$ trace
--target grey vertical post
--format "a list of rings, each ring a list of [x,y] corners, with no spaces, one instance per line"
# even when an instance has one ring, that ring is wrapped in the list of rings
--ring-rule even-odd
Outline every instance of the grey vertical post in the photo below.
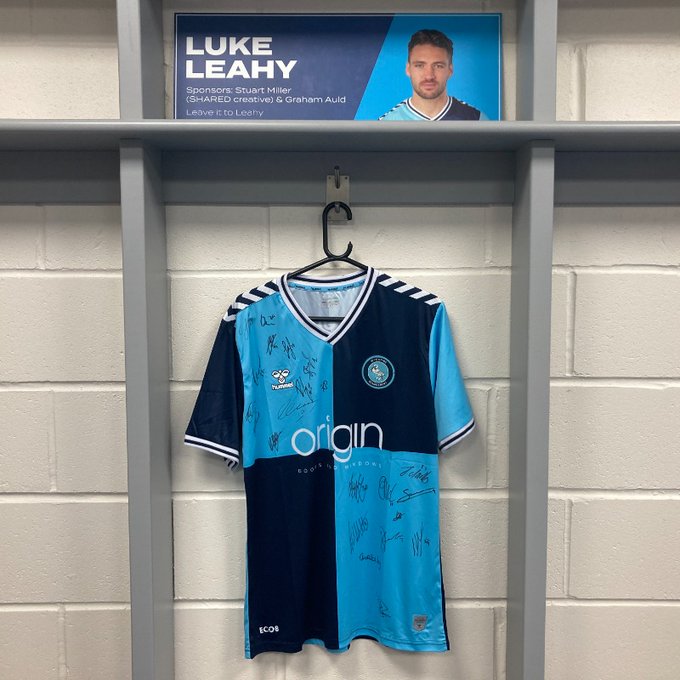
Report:
[[[518,0],[518,11],[517,96],[517,119],[546,122],[555,121],[556,102],[557,0]]]
[[[123,244],[123,265],[128,470],[131,620],[132,634],[132,680],[171,680],[174,676],[172,513],[169,420],[169,346],[166,241],[159,152],[138,142],[122,142],[120,171]]]
[[[164,118],[165,85],[163,57],[162,0],[117,0],[117,22],[118,34],[120,117],[124,120],[132,120],[146,118]]]
[[[545,608],[547,525],[551,294],[554,173],[554,145],[549,142],[531,142],[517,152],[516,191],[513,218],[511,303],[511,332],[510,443],[508,577],[507,680],[535,680],[544,678],[545,654]]]
[[[552,245],[555,175],[555,151],[553,142],[533,141],[521,148],[516,155],[515,199],[513,216],[511,320],[510,450],[508,556],[508,609],[506,673],[508,680],[539,680],[545,677],[545,617],[547,538],[548,459]],[[517,119],[551,123],[556,118],[556,69],[558,0],[518,0]]]
[[[167,267],[160,153],[137,142],[123,142],[120,151],[121,210],[123,233],[123,281],[124,285],[128,471],[130,582],[133,680],[171,680],[174,676],[173,553],[171,484],[169,444],[169,373]],[[117,0],[120,116],[124,121],[164,117],[164,90],[162,0]]]

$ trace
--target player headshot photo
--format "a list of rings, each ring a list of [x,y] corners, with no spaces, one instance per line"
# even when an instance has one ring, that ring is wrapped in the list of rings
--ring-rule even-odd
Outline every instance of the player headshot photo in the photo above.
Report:
[[[454,72],[453,42],[447,35],[437,29],[420,29],[412,35],[408,44],[408,55],[405,72],[411,82],[412,94],[381,116],[378,120],[428,120],[432,121],[451,120],[490,120],[484,112],[450,94],[448,88]]]

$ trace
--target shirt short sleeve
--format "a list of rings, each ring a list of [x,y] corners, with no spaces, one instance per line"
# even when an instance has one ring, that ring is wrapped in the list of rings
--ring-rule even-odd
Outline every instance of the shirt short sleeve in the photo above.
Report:
[[[475,426],[475,421],[458,364],[446,309],[443,303],[439,303],[432,327],[429,348],[429,361],[435,408],[437,426],[438,446],[441,451],[453,445],[472,432]]]
[[[184,439],[185,444],[204,449],[224,458],[230,469],[236,469],[241,459],[243,403],[243,381],[241,364],[236,339],[235,316],[222,320],[208,361],[205,373]]]

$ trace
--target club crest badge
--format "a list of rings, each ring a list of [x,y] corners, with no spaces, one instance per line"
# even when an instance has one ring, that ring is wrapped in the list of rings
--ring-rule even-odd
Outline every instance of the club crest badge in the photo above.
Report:
[[[363,378],[367,385],[375,389],[382,389],[387,387],[393,382],[395,374],[395,370],[393,365],[385,356],[375,355],[368,358],[363,364],[362,373]]]

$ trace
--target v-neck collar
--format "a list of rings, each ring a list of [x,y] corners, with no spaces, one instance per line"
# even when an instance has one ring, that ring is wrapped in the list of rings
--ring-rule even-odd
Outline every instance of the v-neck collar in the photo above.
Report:
[[[366,303],[375,284],[376,272],[371,266],[365,272],[361,271],[348,274],[325,277],[313,277],[302,274],[294,279],[306,284],[322,287],[331,287],[364,279],[363,284],[354,302],[341,322],[331,331],[327,331],[310,319],[295,299],[290,289],[288,281],[290,273],[283,274],[279,280],[279,287],[281,291],[283,301],[296,319],[310,332],[322,340],[330,344],[334,344],[340,340],[359,317]]]
[[[431,117],[417,109],[412,102],[412,98],[407,99],[407,106],[416,114],[420,116],[425,120],[434,121],[439,120],[448,112],[452,105],[452,100],[451,96],[448,96],[447,101],[441,110],[433,116]]]

